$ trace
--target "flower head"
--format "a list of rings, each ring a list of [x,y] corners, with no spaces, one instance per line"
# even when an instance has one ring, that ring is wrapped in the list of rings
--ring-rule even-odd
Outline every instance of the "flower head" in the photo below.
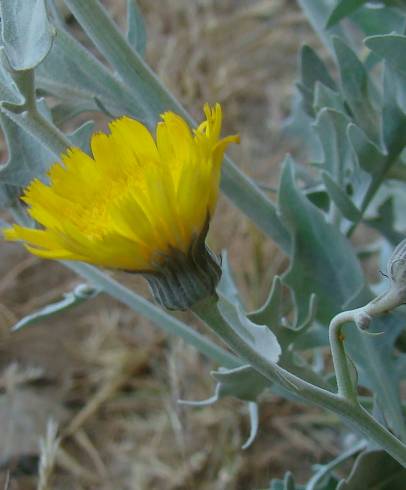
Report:
[[[91,140],[92,157],[77,148],[70,148],[61,158],[63,162],[54,164],[49,171],[49,184],[36,179],[28,186],[22,198],[29,207],[28,213],[43,227],[39,230],[16,225],[4,232],[8,240],[22,240],[29,252],[44,258],[82,261],[106,267],[159,275],[171,261],[171,257],[190,257],[191,250],[202,249],[209,220],[214,212],[218,195],[221,165],[225,149],[232,142],[238,142],[238,135],[220,138],[222,117],[221,108],[218,104],[213,108],[206,105],[204,109],[206,119],[193,132],[181,117],[172,112],[164,113],[156,129],[156,140],[143,124],[126,116],[110,122],[110,134],[96,133]]]

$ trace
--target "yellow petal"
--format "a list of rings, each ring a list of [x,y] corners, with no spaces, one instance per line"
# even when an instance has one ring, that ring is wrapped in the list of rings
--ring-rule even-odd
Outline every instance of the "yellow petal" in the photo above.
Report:
[[[173,248],[187,254],[195,236],[202,231],[208,215],[212,216],[216,204],[219,185],[221,164],[226,147],[232,142],[238,142],[238,135],[220,139],[222,119],[221,107],[217,104],[213,107],[206,105],[204,109],[206,120],[193,131],[179,115],[170,112],[164,113],[156,131],[156,140],[143,124],[126,116],[110,122],[110,134],[96,133],[91,140],[92,157],[77,148],[70,148],[49,171],[49,185],[35,179],[26,190],[23,199],[29,207],[28,212],[45,229],[30,229],[16,225],[5,232],[6,239],[23,241],[32,253],[45,258],[83,261],[106,267],[138,271],[154,270],[161,257],[170,254]]]

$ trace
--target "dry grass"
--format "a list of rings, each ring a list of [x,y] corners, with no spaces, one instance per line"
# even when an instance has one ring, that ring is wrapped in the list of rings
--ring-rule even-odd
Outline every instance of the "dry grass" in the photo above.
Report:
[[[72,311],[16,334],[11,334],[8,329],[18,318],[53,300],[77,283],[77,279],[60,265],[28,256],[18,245],[1,243],[0,255],[0,489],[83,489],[242,490],[264,488],[272,477],[281,476],[287,468],[304,478],[308,475],[310,465],[336,451],[337,437],[333,418],[278,399],[266,400],[261,409],[261,433],[253,446],[244,452],[240,449],[249,432],[245,405],[234,400],[224,400],[212,407],[201,409],[186,408],[177,404],[177,399],[203,399],[211,394],[213,387],[209,374],[212,365],[178,339],[168,338],[141,318],[107,297],[99,297]],[[149,42],[147,57],[162,79],[198,118],[204,101],[220,101],[224,106],[226,129],[241,132],[243,144],[232,153],[245,172],[269,186],[275,182],[279,164],[285,152],[296,148],[281,136],[280,128],[288,110],[296,68],[297,51],[302,42],[317,43],[294,3],[280,0],[260,1],[169,0],[154,2],[140,1],[147,20]],[[271,277],[285,266],[284,258],[262,234],[223,199],[209,238],[216,249],[227,248],[240,286],[250,307],[257,306],[266,293]],[[106,2],[115,17],[123,25],[123,2]],[[51,417],[59,427],[58,436],[49,422]],[[41,451],[38,443],[41,436],[43,440]]]

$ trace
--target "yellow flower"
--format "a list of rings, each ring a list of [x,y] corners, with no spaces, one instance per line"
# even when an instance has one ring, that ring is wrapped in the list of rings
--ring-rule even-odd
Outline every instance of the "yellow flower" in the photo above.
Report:
[[[221,165],[225,148],[232,142],[238,142],[238,135],[220,138],[222,115],[220,104],[212,108],[207,105],[203,108],[207,119],[192,131],[181,117],[172,112],[164,113],[156,128],[156,141],[144,125],[128,117],[122,117],[109,123],[111,134],[96,133],[91,140],[92,157],[77,148],[70,148],[61,158],[63,162],[54,164],[49,171],[49,185],[36,179],[28,186],[22,198],[29,207],[28,211],[32,218],[42,225],[42,229],[33,229],[15,225],[4,232],[7,240],[23,240],[30,252],[44,258],[82,261],[110,268],[116,268],[129,271],[152,272],[160,271],[162,265],[175,251],[186,256],[197,239],[207,232],[205,226],[214,213],[218,195]]]

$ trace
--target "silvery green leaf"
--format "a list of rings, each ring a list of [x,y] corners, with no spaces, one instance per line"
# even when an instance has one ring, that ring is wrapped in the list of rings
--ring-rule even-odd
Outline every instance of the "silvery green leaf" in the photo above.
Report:
[[[396,361],[396,364],[398,375],[403,381],[406,377],[406,353],[405,355],[406,349],[406,332],[402,332],[398,339],[397,340],[397,347],[400,351],[401,353],[398,357]]]
[[[406,278],[406,239],[404,239],[398,243],[393,252],[388,262],[388,273],[393,283],[397,284],[403,288],[405,288]]]
[[[18,104],[23,102],[23,98],[18,89],[8,70],[4,66],[8,61],[4,59],[4,48],[0,48],[0,102],[6,102],[11,103]]]
[[[31,69],[37,66],[46,56],[51,48],[54,31],[48,20],[46,9],[45,0],[3,0],[0,4],[1,24],[1,32],[4,48],[8,59],[13,69],[17,71]]]
[[[329,16],[326,25],[326,29],[330,28],[336,24],[341,20],[351,14],[366,2],[368,0],[340,0],[338,2]]]
[[[227,250],[223,250],[221,256],[222,275],[219,283],[216,289],[231,302],[240,304],[242,307],[242,302],[239,294],[238,289],[234,281],[233,275],[228,258],[228,254]]]
[[[406,36],[398,34],[388,34],[384,35],[377,35],[366,38],[364,42],[366,46],[388,62],[394,69],[405,76],[406,76],[406,61],[403,55],[406,48]]]
[[[348,143],[346,132],[347,127],[350,121],[348,117],[342,113],[332,109],[324,108],[318,114],[314,127],[323,148],[323,167],[334,179],[339,185],[343,185],[346,172],[352,165],[352,157]]]
[[[302,95],[304,109],[310,116],[314,117],[313,108],[313,104],[315,84],[318,82],[331,89],[331,90],[335,90],[336,86],[334,81],[330,75],[327,68],[324,63],[310,46],[304,45],[301,51],[299,60],[300,66],[301,79],[297,86]]]
[[[371,141],[359,127],[352,123],[348,127],[347,132],[349,141],[354,151],[358,165],[366,172],[372,175],[378,175],[382,170],[386,164],[387,156],[383,154],[377,145]]]
[[[360,264],[350,243],[335,227],[325,221],[323,214],[309,202],[297,188],[294,182],[291,162],[286,160],[281,179],[279,202],[281,213],[291,230],[294,245],[290,267],[283,279],[295,293],[295,297],[298,308],[299,318],[303,318],[307,307],[307,300],[312,292],[318,295],[319,304],[317,319],[327,326],[333,316],[339,312],[356,294],[358,299],[350,304],[352,308],[368,303],[372,298],[371,292],[364,288],[364,279]],[[393,365],[392,355],[393,343],[403,323],[396,323],[395,318],[390,315],[383,319],[375,320],[372,331],[384,331],[386,335],[371,338],[361,334],[356,328],[348,329],[346,346],[351,357],[356,364],[362,383],[375,392],[392,429],[403,431],[402,413],[398,395],[398,386]],[[362,290],[362,295],[357,294]]]
[[[316,323],[313,328],[307,331],[302,335],[298,336],[295,340],[295,348],[299,351],[303,351],[312,349],[316,349],[321,347],[325,347],[329,345],[328,330],[322,325]]]
[[[54,124],[58,126],[81,114],[85,112],[93,112],[97,110],[95,104],[95,100],[90,99],[88,100],[82,100],[78,102],[62,102],[56,105],[51,108],[52,118]],[[38,91],[46,96],[46,91]]]
[[[298,0],[299,5],[308,19],[313,28],[327,48],[332,49],[331,34],[335,34],[343,39],[350,40],[351,38],[351,32],[342,26],[337,24],[331,27],[327,33],[326,26],[328,18],[331,12],[331,0],[319,0],[316,2],[313,0]]]
[[[279,276],[274,276],[271,288],[268,296],[263,306],[259,309],[255,311],[250,313],[248,316],[250,320],[257,324],[261,324],[269,326],[275,325],[279,325],[281,317],[282,287],[282,283]]]
[[[57,28],[55,39],[51,51],[42,64],[38,67],[36,81],[37,90],[57,97],[64,105],[55,111],[59,119],[64,119],[75,116],[81,112],[100,111],[100,107],[96,104],[96,99],[100,100],[111,112],[119,114],[129,114],[140,119],[144,119],[144,112],[134,101],[126,87],[98,60],[66,31]]]
[[[404,33],[406,20],[404,16],[398,14],[400,13],[394,9],[381,7],[379,8],[367,5],[354,13],[351,17],[351,20],[361,29],[365,36],[395,33],[394,32],[401,34]]]
[[[348,298],[358,291],[363,283],[363,277],[360,265],[348,240],[340,234],[335,227],[326,222],[324,215],[313,205],[306,198],[297,188],[294,181],[291,159],[288,158],[284,165],[281,180],[279,198],[279,208],[282,216],[291,230],[294,245],[292,255],[292,261],[289,269],[283,279],[294,291],[298,309],[299,323],[308,315],[308,302],[312,293],[316,293],[319,299],[318,318],[322,321],[328,323],[333,315],[337,313]]]
[[[68,136],[73,145],[78,147],[89,154],[90,152],[90,145],[91,135],[93,134],[95,125],[93,121],[88,121],[84,123]]]
[[[346,348],[349,355],[356,365],[360,384],[370,390],[375,394],[377,401],[385,416],[386,421],[392,431],[402,437],[406,437],[406,430],[402,407],[399,397],[399,388],[400,378],[397,372],[395,359],[393,355],[394,344],[405,324],[405,316],[399,310],[375,319],[367,331],[373,334],[381,333],[381,335],[366,335],[355,328],[347,329],[346,334]],[[368,303],[374,296],[368,287],[364,287],[348,301],[344,308],[349,309]]]
[[[405,87],[406,81],[406,64],[403,58],[402,53],[406,46],[406,36],[398,34],[387,34],[385,35],[377,35],[368,37],[364,42],[369,49],[378,57],[385,60],[385,76],[388,89],[384,95],[387,99],[391,99],[396,100],[396,103],[405,113],[406,109],[406,91]],[[388,84],[389,80],[391,82],[389,87]]]
[[[338,466],[343,465],[347,461],[351,459],[356,455],[362,451],[367,447],[367,441],[361,439],[361,441],[345,450],[341,451],[341,453],[336,457],[332,460],[325,464],[320,465],[316,465],[315,472],[311,478],[308,482],[306,486],[306,490],[318,490],[323,482],[327,483],[327,477],[329,481],[332,477],[332,473],[336,470]],[[339,482],[335,480],[335,485]]]
[[[266,325],[275,334],[284,352],[291,344],[295,343],[299,337],[302,336],[313,323],[315,319],[317,308],[317,299],[315,295],[311,295],[309,302],[309,306],[307,315],[303,320],[301,324],[288,325],[286,319],[283,317],[281,308],[282,304],[282,282],[279,276],[275,276],[272,285],[271,290],[263,306],[259,309],[249,314],[248,318],[255,323],[261,325]]]
[[[400,7],[405,7],[403,0],[340,0],[332,11],[328,20],[326,27],[327,29],[335,25],[344,18],[348,17],[367,35],[395,32],[403,32],[404,18],[395,10],[385,8],[385,3],[387,6]]]
[[[354,490],[378,488],[382,490],[404,490],[406,478],[406,469],[403,467],[383,450],[371,450],[360,454],[356,460],[348,478],[340,481],[336,490]]]
[[[271,485],[269,489],[267,490],[305,490],[305,487],[301,485],[296,485],[294,480],[293,475],[291,472],[287,472],[283,480],[278,480],[274,479],[271,481]],[[322,490],[327,490],[325,489],[319,489]]]
[[[259,425],[258,404],[254,402],[248,402],[248,406],[250,425],[250,433],[246,441],[241,448],[244,450],[250,447],[255,440],[256,436],[258,432]]]
[[[315,113],[319,113],[323,108],[333,109],[340,113],[344,113],[345,111],[343,100],[340,94],[330,88],[319,82],[316,82],[314,90],[314,97],[313,108]]]
[[[290,113],[289,117],[286,119],[282,129],[288,137],[301,141],[303,145],[303,151],[310,160],[318,160],[321,152],[320,143],[312,128],[311,123],[312,119],[305,111],[303,107],[303,98],[298,90],[293,95]]]
[[[317,81],[321,83],[332,90],[336,90],[336,84],[334,80],[331,76],[325,64],[316,52],[308,45],[304,45],[302,48],[300,58],[300,67],[302,83],[312,91]]]
[[[217,371],[212,373],[215,378],[219,377],[221,380],[216,387],[215,394],[211,397],[205,400],[199,401],[192,401],[178,400],[179,404],[195,407],[202,407],[209,406],[215,403],[222,397],[230,396],[244,400],[248,400],[248,413],[250,422],[250,433],[246,441],[242,446],[242,449],[246,449],[251,446],[255,440],[258,430],[259,425],[258,408],[258,404],[254,401],[249,401],[251,399],[256,400],[256,398],[270,383],[249,366],[244,366],[235,370],[229,370]],[[261,377],[264,381],[264,386],[255,393],[255,388],[249,386],[253,381],[256,388],[256,383],[257,379],[261,380]],[[240,369],[247,370],[248,374],[247,380],[245,375]],[[242,382],[243,387],[239,386]]]
[[[383,139],[385,146],[389,155],[387,169],[394,164],[406,145],[406,105],[406,92],[405,87],[406,77],[401,77],[402,83],[399,85],[395,74],[390,66],[385,66],[384,75],[384,89],[383,100],[384,104],[382,112],[382,119],[381,123],[382,127]]]
[[[371,83],[365,68],[354,52],[338,37],[333,37],[333,43],[340,73],[341,84],[344,96],[352,112],[356,122],[368,135],[372,140],[379,143],[378,126],[378,116],[373,106],[370,101],[371,89]]]
[[[143,17],[136,0],[127,0],[127,19],[128,27],[127,38],[132,47],[142,56],[146,55],[145,54],[146,42],[146,31]]]
[[[315,294],[310,295],[310,296],[307,316],[303,319],[301,323],[297,322],[295,327],[293,328],[299,332],[304,332],[308,330],[308,329],[313,323],[315,321],[318,307],[318,299],[316,294]]]
[[[62,300],[48,305],[35,312],[24,317],[12,327],[12,331],[16,331],[30,325],[38,323],[42,320],[78,305],[96,296],[100,291],[99,289],[91,287],[85,284],[82,284],[78,286],[71,292],[65,294]]]
[[[55,155],[44,146],[40,144],[37,140],[22,129],[3,112],[0,115],[0,122],[6,138],[6,142],[9,153],[8,161],[0,169],[0,184],[5,186],[7,197],[3,199],[2,206],[10,206],[19,196],[23,187],[25,187],[33,178],[43,176],[49,167],[55,160]],[[41,101],[38,105],[41,112],[45,117],[49,117],[49,113],[44,101]]]
[[[292,473],[290,472],[289,472],[285,474],[284,481],[284,490],[295,490],[296,488],[294,478]]]
[[[273,363],[277,363],[281,353],[281,348],[276,337],[272,331],[265,326],[257,325],[248,319],[238,303],[234,304],[224,300],[220,297],[218,308],[223,317],[233,328],[236,333],[245,341],[250,344],[253,349],[261,356]]]
[[[8,185],[0,181],[0,209],[5,208],[7,208],[11,206],[15,203],[19,196],[21,191],[20,189],[13,186]]]
[[[357,222],[361,219],[362,215],[358,208],[354,204],[351,199],[341,187],[336,184],[336,183],[327,172],[322,172],[322,178],[327,190],[330,197],[340,211],[344,217],[353,222]]]
[[[242,173],[230,159],[226,155],[222,169],[221,188],[225,195],[255,223],[260,228],[275,241],[282,250],[288,253],[290,246],[289,235],[276,210],[276,207],[258,187],[253,182],[250,178]]]
[[[310,117],[314,117],[313,108],[312,106],[313,102],[313,92],[308,88],[301,83],[297,81],[296,86],[297,88],[301,98],[301,103],[303,111]]]
[[[219,393],[219,384],[217,384],[216,387],[214,394],[210,397],[206,399],[202,400],[188,400],[180,399],[176,401],[181,405],[183,405],[193,407],[206,407],[212,405],[213,405],[218,402],[220,398]]]
[[[244,401],[255,402],[260,394],[266,389],[270,387],[270,382],[250,366],[246,365],[231,369],[221,368],[215,371],[211,371],[211,375],[216,379],[217,383],[214,395],[206,400],[196,401],[179,400],[179,403],[191,406],[207,406],[216,403],[219,399],[230,396]]]
[[[394,246],[401,241],[404,237],[404,233],[399,232],[396,228],[395,223],[394,201],[392,195],[385,200],[381,204],[377,209],[376,215],[363,221],[369,225],[377,230]]]
[[[265,378],[254,370],[251,366],[246,365],[231,369],[226,369],[222,368],[216,371],[211,372],[212,376],[218,381],[218,387],[216,391],[218,397],[232,396],[245,401],[256,401],[258,397],[264,390],[270,386],[270,382]]]
[[[406,194],[404,191],[404,182],[396,182],[392,181],[389,185],[384,185],[384,189],[393,199],[394,205],[395,225],[396,229],[404,232],[406,229],[406,215],[404,212],[406,204]]]
[[[330,205],[330,200],[328,194],[325,189],[324,185],[320,184],[318,185],[307,189],[303,189],[304,192],[309,201],[313,203],[316,207],[325,212],[328,212]]]

